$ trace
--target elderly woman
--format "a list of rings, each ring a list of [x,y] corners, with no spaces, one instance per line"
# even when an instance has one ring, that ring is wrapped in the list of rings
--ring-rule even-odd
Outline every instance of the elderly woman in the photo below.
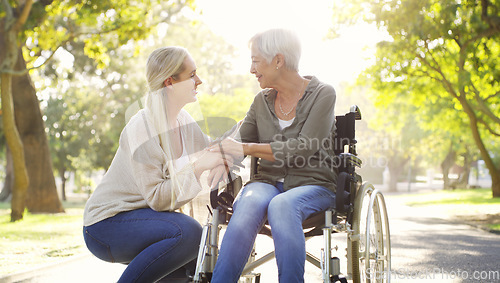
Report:
[[[117,152],[107,172],[86,204],[84,212],[83,230],[85,243],[90,251],[97,257],[105,261],[129,264],[117,282],[155,282],[163,278],[164,282],[189,282],[189,273],[193,271],[202,229],[197,220],[175,211],[191,200],[201,191],[200,176],[205,171],[210,170],[209,181],[213,186],[225,172],[224,165],[226,161],[221,158],[221,154],[204,150],[209,141],[193,119],[183,108],[187,104],[196,101],[197,88],[202,82],[196,73],[196,64],[185,48],[178,47],[163,47],[152,52],[147,61],[147,79],[150,92],[148,93],[146,107],[133,116],[122,131]]]
[[[257,94],[239,130],[240,139],[225,139],[222,143],[224,152],[234,155],[250,155],[261,159],[257,173],[244,188],[234,203],[234,212],[224,236],[211,283],[228,282],[237,282],[250,254],[257,234],[267,219],[272,231],[279,274],[279,283],[304,282],[305,248],[305,240],[302,228],[303,221],[311,215],[334,206],[337,173],[336,169],[329,166],[327,156],[333,156],[332,140],[335,128],[334,118],[335,90],[329,85],[322,83],[315,77],[302,77],[298,72],[298,65],[301,52],[299,40],[293,32],[280,29],[274,29],[257,34],[250,41],[252,63],[250,72],[255,75],[263,90]],[[212,151],[217,151],[219,147],[213,147]]]

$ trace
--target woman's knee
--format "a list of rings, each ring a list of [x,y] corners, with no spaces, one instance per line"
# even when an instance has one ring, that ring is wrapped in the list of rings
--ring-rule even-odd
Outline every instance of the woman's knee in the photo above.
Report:
[[[296,206],[296,205],[292,199],[288,198],[286,194],[283,193],[278,195],[271,200],[268,206],[268,215],[269,217],[278,215],[285,215],[290,213],[295,210]]]
[[[182,237],[182,241],[184,241],[187,243],[192,243],[199,244],[200,238],[201,240],[202,230],[202,226],[195,219],[190,217],[186,215],[183,215],[183,219],[177,223],[180,227]]]
[[[245,186],[241,193],[237,198],[234,205],[235,211],[239,207],[245,207],[245,210],[248,211],[266,209],[268,205],[270,200],[278,193],[276,188],[269,184],[255,182],[257,183],[251,183]]]

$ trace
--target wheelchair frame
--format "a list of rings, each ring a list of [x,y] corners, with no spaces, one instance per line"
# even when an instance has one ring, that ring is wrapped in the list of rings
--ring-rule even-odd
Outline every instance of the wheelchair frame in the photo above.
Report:
[[[323,282],[360,282],[390,282],[391,258],[391,251],[389,222],[384,195],[371,184],[367,182],[362,183],[362,177],[355,172],[355,168],[361,166],[361,161],[357,156],[355,134],[355,120],[361,120],[361,114],[358,106],[352,106],[349,113],[336,117],[337,132],[334,141],[334,148],[335,156],[339,157],[336,199],[336,208],[309,218],[304,223],[304,228],[313,228],[305,233],[306,241],[315,236],[323,235],[323,246],[320,259],[306,251],[306,260],[321,269]],[[203,228],[194,279],[196,283],[209,282],[217,260],[219,243],[219,233],[223,225],[228,223],[232,210],[232,201],[242,186],[242,181],[239,177],[230,182],[221,193],[216,190],[211,193],[211,205],[213,209]],[[332,233],[346,232],[347,236],[347,273],[345,277],[340,271],[340,259],[332,254]],[[241,275],[240,280],[260,282],[260,274],[253,274],[252,270],[274,258],[273,251],[256,260],[255,247]],[[252,157],[251,174],[257,171],[258,159]],[[260,233],[271,237],[270,227],[264,226]]]

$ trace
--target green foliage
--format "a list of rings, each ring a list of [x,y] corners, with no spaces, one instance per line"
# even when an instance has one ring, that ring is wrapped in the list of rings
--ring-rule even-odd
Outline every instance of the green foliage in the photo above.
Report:
[[[204,117],[226,117],[231,119],[235,121],[239,121],[244,118],[253,101],[256,94],[247,89],[235,89],[233,94],[231,95],[219,93],[214,95],[204,95],[199,98],[199,101]]]
[[[47,5],[36,1],[22,37],[26,40],[27,54],[33,58],[32,63],[39,57],[56,51],[59,47],[63,47],[68,44],[78,42],[83,44],[84,54],[95,61],[99,68],[104,68],[110,61],[110,51],[126,44],[147,38],[155,26],[161,22],[169,22],[172,16],[179,12],[185,6],[194,8],[194,0],[172,0],[168,1],[152,0],[135,1],[131,2],[126,0],[82,1],[56,0]]]
[[[100,169],[106,169],[109,165],[118,145],[119,135],[125,123],[124,112],[130,103],[139,98],[142,93],[140,86],[144,81],[135,75],[136,59],[130,59],[132,51],[125,49],[118,49],[111,52],[116,60],[111,61],[105,69],[99,70],[95,69],[97,65],[86,65],[93,62],[86,57],[82,50],[74,48],[73,52],[74,64],[65,68],[59,66],[63,63],[57,59],[51,62],[39,75],[33,75],[36,80],[50,82],[46,85],[38,84],[41,96],[47,97],[42,105],[54,163],[54,167],[60,174],[69,171],[75,171],[79,180],[81,174],[88,175],[88,172]],[[41,80],[45,78],[50,80]]]
[[[464,151],[485,144],[489,151],[481,151],[483,159],[497,158],[492,153],[491,157],[488,152],[494,152],[494,144],[498,144],[498,135],[500,131],[500,85],[499,81],[500,31],[498,24],[500,5],[497,1],[468,1],[463,3],[452,0],[411,0],[371,2],[370,7],[374,22],[389,33],[393,40],[378,43],[376,63],[365,72],[363,82],[369,82],[376,92],[375,103],[380,108],[388,127],[396,132],[407,128],[408,123],[418,126],[425,134],[425,139],[419,141],[427,145],[429,151],[428,158],[434,162],[445,157],[450,141],[457,150]],[[478,135],[474,137],[475,126],[479,126]],[[494,168],[490,167],[491,174],[498,174]],[[487,10],[482,9],[485,4],[489,5]],[[473,152],[478,154],[479,150]]]
[[[351,0],[349,1],[332,1],[333,14],[332,17],[332,26],[329,30],[328,37],[332,39],[339,37],[342,32],[342,30],[350,26],[354,25],[363,21],[369,21],[370,14],[369,13],[370,5],[364,0]]]

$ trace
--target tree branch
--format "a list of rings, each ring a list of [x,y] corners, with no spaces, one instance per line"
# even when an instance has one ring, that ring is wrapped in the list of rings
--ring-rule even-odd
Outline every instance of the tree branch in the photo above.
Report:
[[[471,83],[472,88],[477,102],[480,110],[496,123],[499,124],[500,124],[500,118],[495,115],[489,108],[488,105],[486,105],[485,101],[480,97],[479,92],[474,85],[474,84]]]
[[[500,91],[498,92],[497,92],[485,98],[484,101],[487,101],[492,98],[500,96]]]
[[[482,9],[481,14],[481,18],[487,25],[488,23],[489,28],[481,32],[480,32],[475,36],[471,38],[464,43],[464,47],[467,48],[469,44],[473,43],[479,39],[486,37],[489,37],[494,35],[500,33],[500,17],[496,16],[492,16],[488,15],[488,7],[490,4],[488,0],[481,0],[481,5]]]
[[[52,53],[43,63],[36,67],[29,68],[25,68],[27,69],[17,71],[13,70],[0,70],[0,73],[4,73],[16,76],[21,76],[26,74],[30,71],[36,69],[37,69],[43,66],[52,59],[57,50],[63,45],[70,40],[65,40],[67,41],[62,42]]]
[[[424,70],[418,69],[418,72],[420,72],[423,74],[420,74],[412,72],[411,74],[409,73],[407,74],[415,77],[424,78],[431,78],[433,80],[437,81],[437,82],[442,84],[443,82],[444,81],[440,79],[429,72]]]
[[[482,119],[480,118],[478,118],[478,122],[481,124],[483,124],[488,131],[493,135],[500,137],[500,133],[497,132],[492,129],[489,124]]]
[[[27,0],[19,17],[13,27],[14,30],[19,31],[22,26],[24,25],[28,18],[30,13],[33,2],[33,0]]]
[[[480,32],[475,36],[465,41],[465,42],[463,45],[464,48],[467,48],[471,43],[475,42],[481,38],[490,37],[498,33],[499,33],[499,31],[492,28],[490,28]]]
[[[416,56],[426,65],[430,68],[435,71],[441,76],[442,80],[439,80],[448,91],[453,97],[458,98],[459,96],[454,90],[452,85],[446,78],[446,77],[440,68],[438,67],[433,66],[427,59],[416,52]],[[439,66],[439,65],[435,60],[430,52],[430,50],[428,50],[428,52],[430,56],[433,60],[436,65]],[[426,45],[427,47],[427,42]]]
[[[488,15],[488,7],[491,3],[487,0],[481,0],[481,9],[482,7],[481,15],[481,19],[487,23],[490,27],[498,32],[500,32],[500,17],[496,16],[492,16]]]

